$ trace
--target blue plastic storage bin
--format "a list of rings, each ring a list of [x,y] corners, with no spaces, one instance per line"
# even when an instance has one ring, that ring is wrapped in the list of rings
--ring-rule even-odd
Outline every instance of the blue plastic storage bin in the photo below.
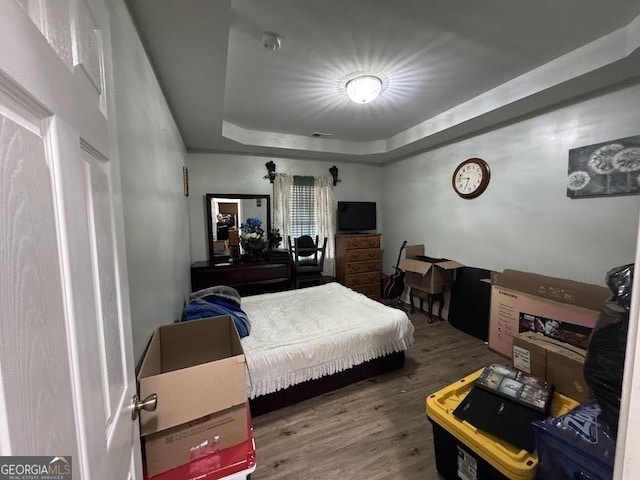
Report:
[[[600,421],[601,409],[595,401],[578,406],[570,412],[559,417],[533,423],[536,439],[536,445],[538,460],[537,480],[607,480],[613,478],[613,469],[615,457],[615,440],[612,436],[609,428]]]

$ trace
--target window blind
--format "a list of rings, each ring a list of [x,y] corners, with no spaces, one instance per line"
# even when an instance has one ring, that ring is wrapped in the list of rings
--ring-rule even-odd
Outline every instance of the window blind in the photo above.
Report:
[[[293,183],[290,209],[291,237],[298,237],[304,235],[316,236],[317,232],[314,183],[314,177],[298,176],[293,176]]]

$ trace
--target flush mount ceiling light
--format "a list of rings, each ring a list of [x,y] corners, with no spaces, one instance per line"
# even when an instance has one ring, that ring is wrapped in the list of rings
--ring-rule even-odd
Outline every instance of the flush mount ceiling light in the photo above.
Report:
[[[377,77],[369,75],[355,77],[346,83],[346,88],[347,94],[352,101],[359,104],[363,104],[371,102],[379,96],[382,88],[382,81]]]

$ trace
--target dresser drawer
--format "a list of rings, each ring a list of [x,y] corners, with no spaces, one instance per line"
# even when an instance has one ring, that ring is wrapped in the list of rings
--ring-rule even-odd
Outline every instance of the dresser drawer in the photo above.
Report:
[[[357,285],[349,288],[353,290],[368,296],[375,299],[380,299],[380,286],[378,282],[377,284],[373,284]]]
[[[377,272],[381,270],[381,260],[369,260],[371,261],[348,262],[346,265],[346,273],[347,275],[351,274],[369,272],[373,271]]]
[[[362,261],[369,260],[377,260],[381,258],[381,251],[378,247],[374,249],[360,249],[348,250],[346,253],[346,262]]]
[[[265,281],[288,277],[289,266],[285,264],[265,264],[258,267],[249,267],[243,270],[244,277],[243,281],[247,283],[261,281]]]
[[[219,269],[215,268],[199,270],[200,269],[192,269],[191,273],[192,285],[193,291],[217,285],[227,285],[232,286],[242,284],[245,278],[244,272],[238,269],[225,269],[224,267]]]
[[[346,238],[346,249],[355,249],[380,248],[380,236],[376,235],[377,236],[355,236]]]
[[[372,272],[346,275],[346,279],[345,284],[349,287],[357,285],[361,285],[365,284],[374,283],[380,284],[380,271]]]
[[[360,235],[346,235],[340,234],[336,235],[336,276],[338,281],[348,287],[371,298],[379,299],[381,295],[380,288],[382,252],[380,248],[381,242],[381,235],[372,233]]]
[[[191,266],[191,285],[194,292],[205,288],[220,285],[227,285],[233,287],[242,295],[248,295],[278,291],[290,290],[291,284],[291,266],[287,263],[282,264],[272,263],[255,263],[219,265],[211,265],[207,263],[203,265],[195,264]]]

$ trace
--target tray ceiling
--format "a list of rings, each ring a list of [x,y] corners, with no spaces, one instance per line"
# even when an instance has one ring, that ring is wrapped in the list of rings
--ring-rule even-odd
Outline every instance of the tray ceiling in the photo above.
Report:
[[[576,0],[525,2],[484,1],[472,2],[329,0],[314,2],[295,0],[185,0],[128,0],[132,15],[188,150],[383,163],[412,154],[569,99],[640,76],[640,3],[635,0],[609,0],[605,8],[600,0]],[[345,82],[357,74],[374,74],[383,80],[382,95],[372,103],[361,105],[350,102],[345,93]],[[262,37],[264,31],[278,32],[283,38],[281,49],[273,52],[263,46]],[[331,134],[315,139],[314,132]]]

